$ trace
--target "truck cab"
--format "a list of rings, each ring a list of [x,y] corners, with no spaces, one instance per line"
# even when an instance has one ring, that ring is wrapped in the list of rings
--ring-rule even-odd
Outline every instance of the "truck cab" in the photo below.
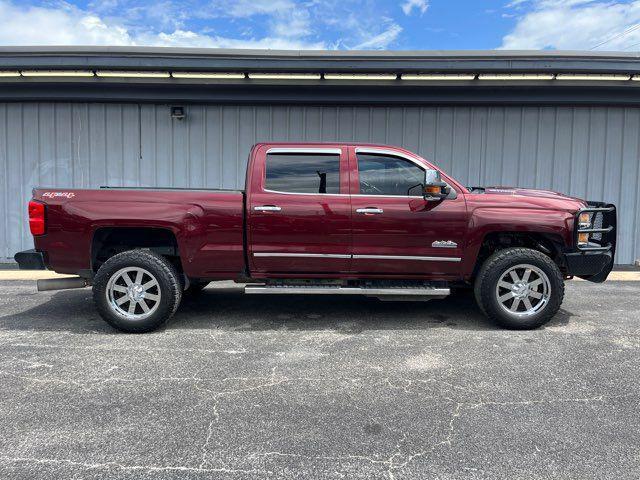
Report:
[[[247,203],[249,266],[253,277],[260,278],[295,273],[323,277],[335,275],[372,278],[456,279],[460,277],[467,226],[467,214],[463,187],[447,176],[442,177],[450,192],[445,200],[425,201],[423,187],[427,170],[434,170],[432,165],[407,150],[369,145],[312,145],[303,147],[263,144],[255,146],[247,186]]]
[[[447,296],[453,287],[472,290],[483,313],[507,328],[533,328],[547,322],[559,309],[564,293],[564,280],[576,275],[595,282],[604,281],[614,264],[616,213],[614,205],[584,201],[554,192],[508,187],[465,187],[435,165],[408,150],[392,146],[349,143],[259,143],[250,150],[244,191],[105,187],[95,190],[36,188],[28,209],[36,249],[15,254],[21,268],[46,268],[78,276],[73,279],[40,282],[39,289],[92,286],[97,309],[110,324],[125,331],[149,331],[163,324],[173,315],[184,293],[195,292],[212,280],[233,280],[244,283],[247,294],[358,294],[390,300],[425,300]]]

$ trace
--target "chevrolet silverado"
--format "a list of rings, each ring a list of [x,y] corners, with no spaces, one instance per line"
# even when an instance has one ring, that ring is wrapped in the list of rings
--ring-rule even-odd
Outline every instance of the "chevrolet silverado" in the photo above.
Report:
[[[612,204],[585,201],[549,191],[503,187],[466,187],[417,154],[398,147],[348,143],[259,143],[250,150],[244,190],[103,187],[97,190],[36,188],[28,207],[29,221],[36,248],[14,255],[21,269],[48,269],[75,276],[38,281],[39,291],[92,286],[95,305],[101,316],[114,327],[127,332],[146,332],[160,327],[175,313],[184,294],[195,293],[213,280],[232,280],[244,284],[246,294],[356,294],[396,301],[443,298],[456,288],[472,289],[480,309],[500,326],[517,329],[536,328],[551,319],[559,309],[564,295],[564,280],[576,275],[592,282],[604,282],[613,266],[615,249],[616,210]]]

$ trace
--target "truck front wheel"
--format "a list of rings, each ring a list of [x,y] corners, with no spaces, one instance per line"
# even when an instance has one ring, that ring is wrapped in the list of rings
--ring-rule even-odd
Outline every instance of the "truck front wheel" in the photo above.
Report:
[[[154,330],[161,326],[174,314],[181,300],[182,291],[178,273],[173,265],[165,258],[149,250],[130,250],[112,256],[99,269],[94,279],[93,296],[98,311],[104,320],[118,330],[131,333],[140,333]]]
[[[508,248],[495,253],[484,262],[476,278],[474,289],[476,300],[481,310],[491,319],[505,328],[518,329],[530,329],[539,327],[549,321],[559,310],[564,294],[564,283],[562,274],[553,260],[541,252],[526,248]]]

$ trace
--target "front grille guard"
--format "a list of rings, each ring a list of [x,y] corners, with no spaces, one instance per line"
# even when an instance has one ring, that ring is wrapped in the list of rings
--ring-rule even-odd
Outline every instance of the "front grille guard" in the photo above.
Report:
[[[579,210],[576,216],[576,225],[574,237],[574,243],[579,250],[585,252],[615,252],[616,236],[616,208],[614,205],[601,202],[587,202],[588,207]],[[579,223],[579,216],[584,213],[590,213],[590,227],[581,227]],[[578,234],[585,233],[591,234],[587,245],[578,245]]]

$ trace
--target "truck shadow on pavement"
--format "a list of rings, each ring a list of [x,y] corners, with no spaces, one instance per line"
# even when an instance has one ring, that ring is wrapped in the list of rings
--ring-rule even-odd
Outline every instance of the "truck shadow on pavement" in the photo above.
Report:
[[[471,292],[457,292],[444,299],[425,302],[384,302],[376,299],[356,296],[308,295],[243,295],[240,287],[230,288],[208,288],[196,295],[184,297],[179,310],[163,330],[196,329],[220,329],[232,331],[319,331],[326,330],[352,334],[370,330],[426,330],[434,328],[447,328],[465,330],[495,330],[499,328],[481,314],[476,305]],[[42,298],[41,303],[18,313],[0,318],[0,329],[13,330],[62,331],[93,334],[100,333],[110,334],[119,333],[103,321],[94,308],[90,289],[54,292],[49,299]],[[568,324],[572,314],[562,309],[548,325],[561,326]],[[32,294],[21,294],[33,298]]]

